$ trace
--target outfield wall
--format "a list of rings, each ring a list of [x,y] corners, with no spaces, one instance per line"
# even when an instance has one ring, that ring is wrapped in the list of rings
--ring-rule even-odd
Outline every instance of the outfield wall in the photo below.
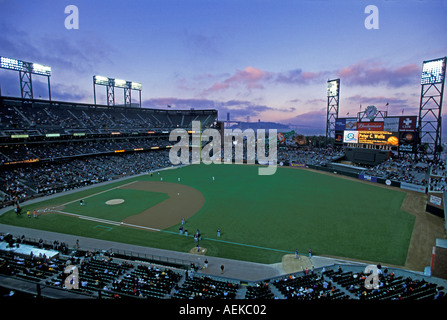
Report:
[[[335,167],[328,167],[306,164],[297,164],[295,163],[291,164],[287,163],[290,167],[301,168],[306,168],[343,175],[357,179],[386,185],[408,190],[414,191],[422,193],[426,193],[426,187],[424,186],[402,182],[394,180],[379,178],[381,177],[376,177],[359,173],[354,170],[349,170],[345,168],[341,167],[333,168]]]

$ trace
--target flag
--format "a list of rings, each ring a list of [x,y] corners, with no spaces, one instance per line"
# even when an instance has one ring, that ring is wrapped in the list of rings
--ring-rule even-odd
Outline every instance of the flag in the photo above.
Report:
[[[348,111],[346,115],[349,115],[349,113]]]
[[[387,102],[385,106],[388,106],[389,104],[389,102]]]
[[[168,108],[171,108],[171,105],[167,105]]]

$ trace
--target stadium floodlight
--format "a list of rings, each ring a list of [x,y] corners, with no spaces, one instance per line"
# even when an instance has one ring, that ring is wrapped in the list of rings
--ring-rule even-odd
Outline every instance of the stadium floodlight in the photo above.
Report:
[[[108,77],[101,76],[95,75],[94,78],[94,83],[100,85],[108,85],[109,81]]]
[[[51,67],[37,63],[28,62],[16,59],[9,58],[5,57],[0,57],[0,68],[16,71],[18,71],[20,76],[20,80],[21,92],[22,98],[26,98],[33,99],[33,92],[32,85],[31,74],[46,76],[48,80],[49,100],[51,100],[51,90],[50,85]]]
[[[131,82],[131,88],[132,90],[136,90],[141,91],[142,89],[142,84],[135,82]]]
[[[46,76],[50,76],[51,74],[51,67],[35,63],[33,63],[32,66],[32,73]]]
[[[0,67],[6,69],[17,71],[32,73],[45,76],[51,76],[51,67],[43,65],[36,63],[27,62],[15,59],[8,58],[4,57],[0,57]]]
[[[114,79],[114,86],[116,87],[123,88],[127,88],[127,82],[124,80],[118,79]]]
[[[124,89],[124,106],[131,106],[131,91],[134,90],[140,91],[139,92],[140,103],[139,104],[141,108],[141,94],[142,86],[140,83],[128,81],[120,79],[111,78],[102,76],[94,75],[93,78],[94,102],[96,106],[96,90],[95,85],[101,85],[106,86],[107,96],[107,105],[115,105],[115,96],[114,89],[115,87]]]
[[[439,58],[441,59],[436,59],[428,61],[424,61],[423,64],[422,70],[421,83],[422,85],[427,84],[433,84],[440,83],[444,81],[445,71],[446,58]]]
[[[22,61],[14,59],[12,59],[4,57],[0,57],[0,67],[6,69],[18,71],[22,71],[24,70],[23,63]]]
[[[339,87],[340,79],[335,79],[337,80],[332,80],[328,81],[327,86],[327,96],[330,97],[337,97],[339,94]]]

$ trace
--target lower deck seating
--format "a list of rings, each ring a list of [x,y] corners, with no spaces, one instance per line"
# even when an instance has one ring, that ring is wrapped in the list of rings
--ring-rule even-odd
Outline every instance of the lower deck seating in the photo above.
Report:
[[[205,276],[197,276],[199,277],[186,278],[184,282],[180,287],[176,287],[175,291],[172,297],[179,299],[201,299],[210,298],[231,299],[235,299],[237,291],[239,287],[239,284],[231,282],[218,280]]]
[[[131,257],[127,260],[124,254],[117,258],[111,254],[78,250],[71,251],[69,255],[60,254],[49,259],[43,256],[32,256],[6,250],[0,250],[0,276],[4,276],[28,283],[63,289],[72,293],[104,298],[190,299],[272,299],[309,300],[342,300],[346,299],[365,300],[436,300],[444,297],[444,286],[447,281],[415,275],[410,272],[398,269],[391,271],[384,268],[379,276],[378,287],[371,289],[365,288],[365,280],[368,275],[363,271],[359,271],[361,267],[341,265],[304,272],[299,272],[251,283],[242,283],[241,281],[205,275],[198,272],[191,273],[184,268],[158,265],[148,262],[137,261]],[[71,279],[69,289],[65,283],[66,279]],[[42,241],[35,244],[36,248],[42,247]],[[67,273],[67,265],[71,271]],[[3,236],[0,241],[4,243]]]

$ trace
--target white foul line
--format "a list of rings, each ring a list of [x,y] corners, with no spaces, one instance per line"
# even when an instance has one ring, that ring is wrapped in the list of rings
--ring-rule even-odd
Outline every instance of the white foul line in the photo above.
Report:
[[[54,212],[72,216],[77,217],[81,219],[108,224],[114,225],[117,226],[125,226],[139,228],[146,229],[154,231],[162,231],[159,229],[130,224],[122,222],[120,222],[109,220],[97,218],[71,213],[62,211],[54,211]]]

